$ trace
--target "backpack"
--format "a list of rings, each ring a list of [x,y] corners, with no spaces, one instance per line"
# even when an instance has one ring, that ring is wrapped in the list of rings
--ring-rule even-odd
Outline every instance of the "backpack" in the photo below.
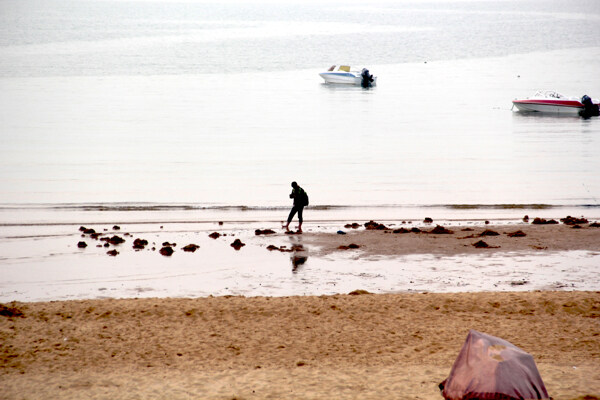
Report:
[[[299,193],[299,201],[300,205],[304,206],[308,206],[309,204],[309,199],[308,195],[305,190],[301,190],[303,191]]]
[[[303,196],[303,200],[304,206],[308,206],[309,204],[309,199],[308,195],[305,190]]]

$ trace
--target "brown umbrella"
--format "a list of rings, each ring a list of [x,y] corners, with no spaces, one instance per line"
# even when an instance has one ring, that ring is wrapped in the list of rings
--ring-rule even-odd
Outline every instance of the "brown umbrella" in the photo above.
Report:
[[[538,371],[532,356],[509,342],[499,338],[476,331],[470,330],[465,342],[451,370],[449,377],[440,384],[443,397],[448,400],[473,400],[477,399],[494,400],[516,400],[549,399],[545,386]]]

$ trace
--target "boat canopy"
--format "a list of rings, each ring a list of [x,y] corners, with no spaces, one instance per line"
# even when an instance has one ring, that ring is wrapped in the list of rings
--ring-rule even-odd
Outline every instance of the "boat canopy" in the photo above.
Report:
[[[338,65],[333,65],[327,70],[330,72],[335,72],[333,71],[342,72],[351,72],[351,67],[347,65],[342,65],[336,66]]]

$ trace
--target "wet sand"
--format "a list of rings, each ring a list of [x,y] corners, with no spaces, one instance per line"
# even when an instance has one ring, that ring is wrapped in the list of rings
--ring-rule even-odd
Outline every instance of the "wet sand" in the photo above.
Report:
[[[24,314],[0,317],[0,384],[3,399],[35,398],[201,399],[441,399],[436,385],[446,377],[470,328],[507,339],[533,355],[549,392],[554,399],[581,399],[600,395],[600,292],[551,292],[495,293],[484,292],[455,294],[372,294],[294,297],[213,297],[193,299],[159,299],[93,300],[40,303],[13,303],[2,314]]]
[[[552,224],[538,225],[525,223],[509,225],[505,224],[481,224],[466,226],[441,226],[434,224],[417,228],[420,232],[410,232],[414,227],[409,224],[394,226],[387,226],[388,229],[378,229],[366,230],[362,223],[358,229],[346,228],[341,229],[347,234],[336,234],[319,232],[306,235],[303,239],[305,244],[316,250],[313,255],[328,255],[339,251],[350,250],[339,246],[358,245],[357,249],[365,256],[396,256],[412,254],[439,254],[443,255],[474,254],[497,252],[532,252],[536,253],[581,250],[600,251],[600,228],[587,223],[579,225]],[[488,247],[475,246],[479,242],[484,242]]]
[[[202,223],[122,224],[115,230],[112,224],[83,224],[100,232],[99,236],[82,233],[78,225],[42,227],[32,225],[10,235],[0,245],[0,252],[5,256],[0,267],[0,302],[18,301],[33,302],[56,300],[150,297],[205,297],[210,295],[275,296],[314,295],[347,293],[359,287],[374,293],[431,292],[518,291],[569,289],[581,291],[600,291],[600,228],[583,222],[578,230],[566,224],[536,225],[515,219],[510,221],[492,220],[486,225],[483,220],[436,221],[426,225],[422,220],[402,221],[382,221],[391,229],[367,230],[362,222],[357,224],[359,229],[346,228],[348,221],[306,222],[303,235],[286,234],[276,222],[234,223]],[[164,242],[175,243],[173,255],[165,256],[160,253]],[[143,250],[135,247],[136,239],[144,239],[149,243]],[[272,229],[275,233],[255,235],[255,229]],[[200,246],[193,252],[183,251],[188,244]],[[231,245],[236,239],[245,244],[237,250]],[[477,242],[485,242],[489,247],[474,247]],[[454,233],[426,233],[446,229]],[[124,239],[123,243],[112,242],[115,236]],[[416,229],[422,232],[394,233]],[[509,236],[520,231],[524,236]],[[80,249],[78,241],[88,245]],[[216,230],[218,238],[210,237]],[[346,235],[336,234],[341,229]]]

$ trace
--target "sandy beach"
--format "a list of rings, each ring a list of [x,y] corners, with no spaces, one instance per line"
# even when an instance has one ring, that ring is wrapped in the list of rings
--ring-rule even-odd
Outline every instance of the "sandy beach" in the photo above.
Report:
[[[507,339],[533,355],[550,394],[555,399],[592,399],[600,394],[600,292],[530,292],[526,293],[415,294],[377,295],[372,294],[270,298],[221,297],[192,299],[153,299],[101,300],[37,303],[11,303],[0,318],[1,380],[3,399],[51,398],[188,399],[374,399],[387,398],[410,399],[440,399],[437,384],[446,377],[469,329],[474,329]]]
[[[237,296],[182,298],[105,299],[45,302],[12,302],[1,305],[0,328],[0,385],[3,399],[55,398],[168,399],[441,399],[437,384],[446,378],[470,328],[506,339],[533,355],[550,394],[555,400],[596,399],[600,396],[600,291],[552,291],[370,294],[357,287],[355,292],[326,296],[251,297]],[[422,232],[404,232],[411,227],[392,226],[376,229],[342,227],[346,235],[311,227],[302,235],[273,234],[244,236],[245,245],[267,253],[268,243],[298,243],[296,248],[285,247],[295,257],[329,257],[354,251],[355,257],[392,259],[408,254],[476,255],[496,251],[509,261],[514,254],[545,254],[559,251],[582,250],[595,254],[600,250],[600,229],[584,223],[578,230],[567,224],[478,224],[438,227],[434,224],[419,227]],[[473,246],[483,240],[489,247]]]

